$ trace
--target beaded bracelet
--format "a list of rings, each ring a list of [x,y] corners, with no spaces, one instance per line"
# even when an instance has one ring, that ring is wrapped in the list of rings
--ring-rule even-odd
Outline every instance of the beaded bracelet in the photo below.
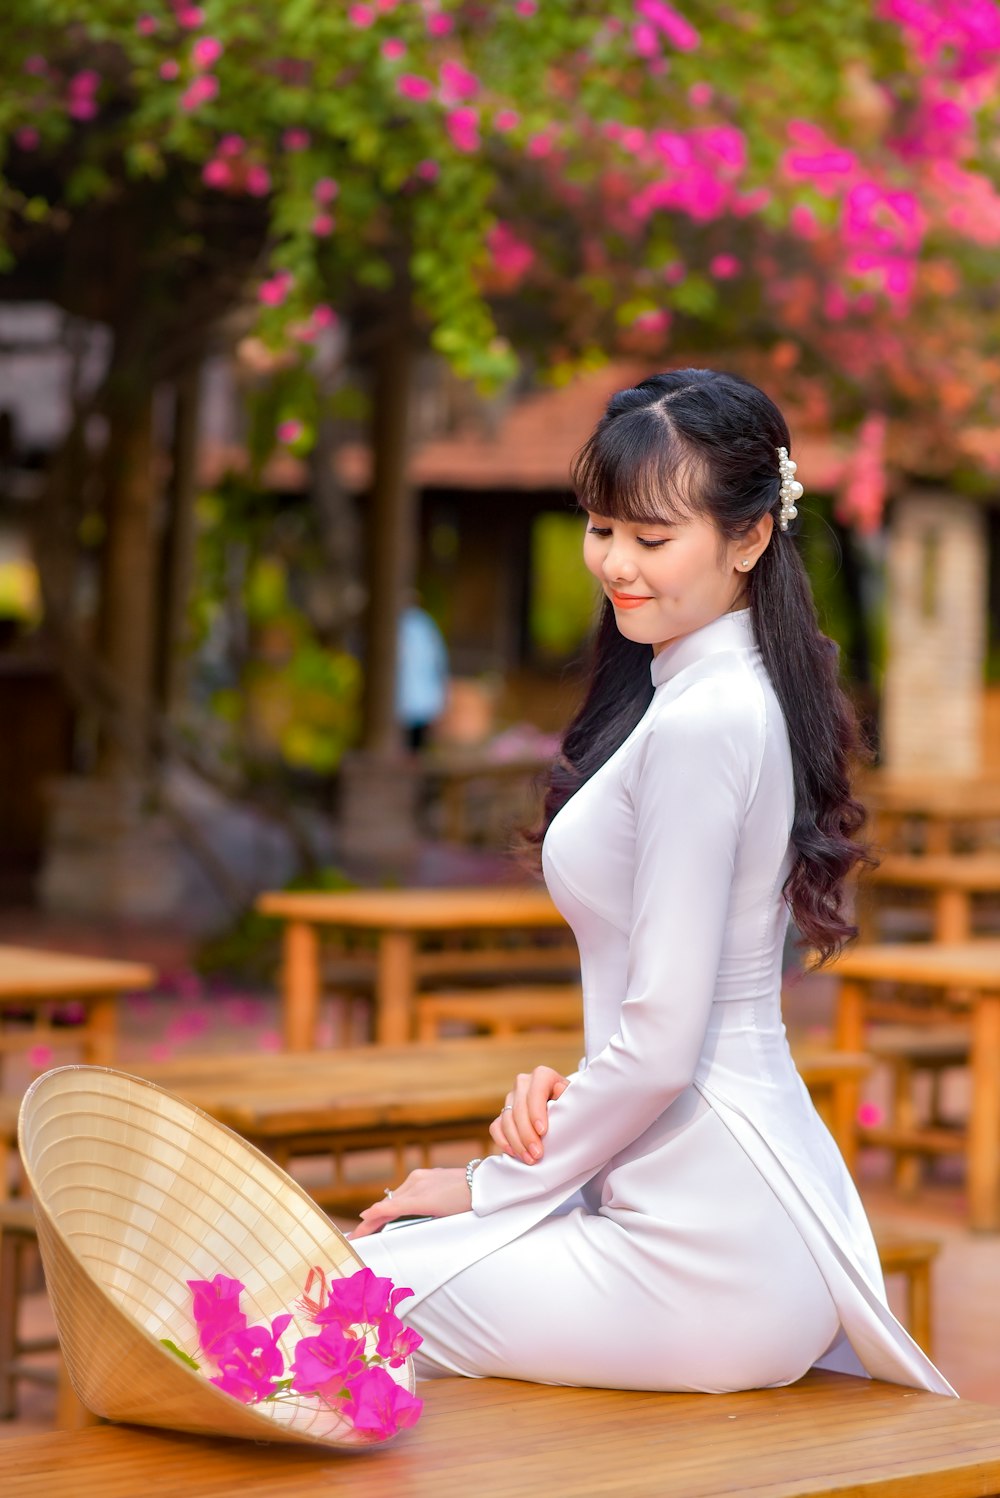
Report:
[[[466,1167],[466,1180],[471,1198],[472,1188],[472,1182],[473,1174],[478,1165],[482,1163],[482,1157],[478,1157],[469,1161]]]

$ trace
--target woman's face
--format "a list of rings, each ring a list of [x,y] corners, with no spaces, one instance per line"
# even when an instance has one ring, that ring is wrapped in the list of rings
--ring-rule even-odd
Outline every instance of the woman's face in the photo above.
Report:
[[[744,603],[744,578],[763,548],[745,541],[723,542],[713,522],[700,515],[687,516],[677,523],[642,523],[618,521],[589,511],[584,543],[584,561],[613,604],[618,630],[630,640],[652,646],[655,654],[666,644],[700,628]],[[750,566],[741,565],[746,557]]]

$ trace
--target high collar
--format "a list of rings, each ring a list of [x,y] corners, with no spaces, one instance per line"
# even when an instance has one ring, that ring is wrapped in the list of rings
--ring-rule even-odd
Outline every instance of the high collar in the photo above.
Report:
[[[752,623],[751,609],[744,609],[723,614],[703,627],[666,645],[652,660],[650,669],[654,688],[662,685],[673,678],[678,672],[697,661],[717,653],[755,647],[756,643]]]

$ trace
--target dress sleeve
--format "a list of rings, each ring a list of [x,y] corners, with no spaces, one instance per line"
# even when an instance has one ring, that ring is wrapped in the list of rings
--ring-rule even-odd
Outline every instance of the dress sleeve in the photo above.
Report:
[[[617,1032],[549,1107],[543,1159],[533,1166],[500,1154],[484,1161],[473,1177],[473,1209],[480,1215],[563,1188],[575,1190],[641,1135],[691,1082],[701,1053],[717,982],[738,843],[763,753],[763,723],[742,704],[721,700],[714,683],[695,685],[657,715],[638,750],[625,781],[635,812],[635,858],[626,991]]]

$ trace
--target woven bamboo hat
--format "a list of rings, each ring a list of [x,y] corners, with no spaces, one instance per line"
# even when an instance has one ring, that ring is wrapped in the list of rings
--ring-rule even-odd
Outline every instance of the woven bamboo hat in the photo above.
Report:
[[[224,1273],[247,1286],[241,1303],[252,1325],[291,1311],[294,1319],[280,1342],[286,1348],[317,1329],[294,1305],[314,1264],[324,1267],[329,1279],[348,1276],[364,1265],[354,1250],[301,1187],[262,1153],[200,1110],[147,1081],[105,1068],[71,1065],[46,1072],[27,1090],[19,1114],[19,1145],[33,1196],[45,1276],[68,1373],[79,1398],[91,1411],[107,1418],[226,1437],[356,1447],[374,1440],[316,1399],[245,1406],[212,1385],[204,1372],[189,1368],[159,1342],[163,1337],[200,1359],[187,1280]],[[389,1372],[412,1393],[413,1376],[410,1362]]]

